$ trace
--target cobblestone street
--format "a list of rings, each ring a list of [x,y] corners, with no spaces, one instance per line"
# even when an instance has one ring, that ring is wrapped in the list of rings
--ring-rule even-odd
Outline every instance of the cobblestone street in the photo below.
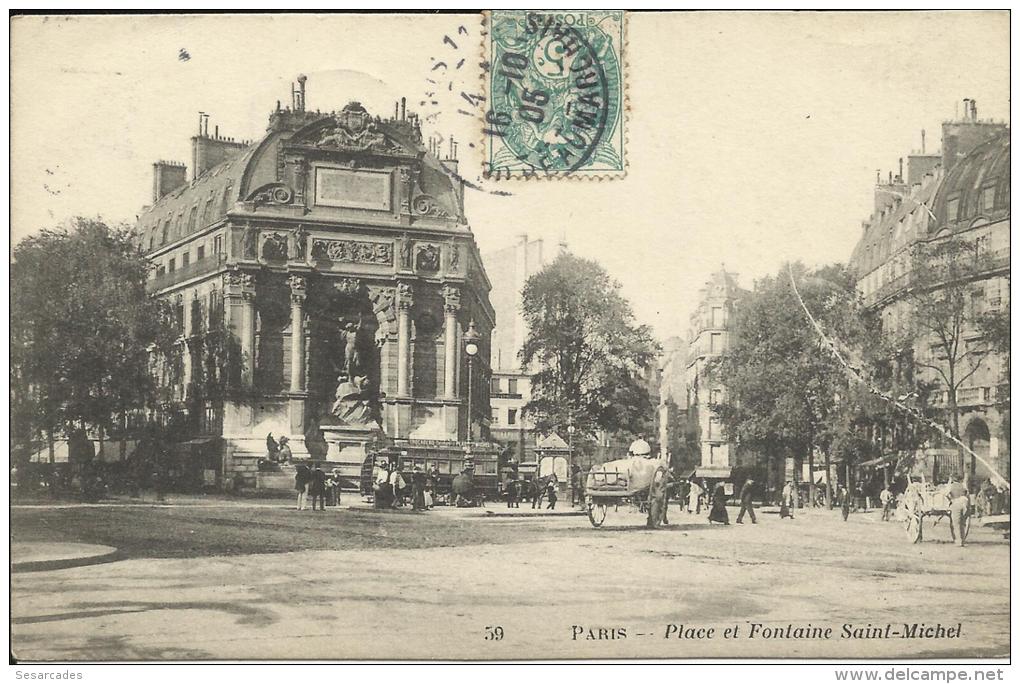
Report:
[[[507,516],[505,508],[437,510],[424,515],[354,509],[299,513],[283,503],[212,503],[205,505],[14,508],[15,544],[56,541],[118,546],[123,560],[84,567],[12,575],[13,650],[21,659],[371,659],[388,658],[465,659],[661,657],[1004,657],[1009,653],[1008,546],[1002,535],[976,525],[965,549],[952,545],[945,525],[926,530],[926,541],[912,546],[898,523],[881,523],[877,512],[853,515],[845,524],[834,511],[801,512],[791,521],[763,511],[757,525],[709,526],[703,518],[672,510],[670,527],[650,532],[634,512],[612,511],[604,529],[592,530],[584,516]],[[843,627],[901,631],[914,623],[960,629],[959,637],[842,639]],[[782,638],[787,626],[832,628],[831,638]],[[502,639],[485,639],[497,625],[502,628]],[[734,627],[737,636],[725,639],[724,630]],[[750,639],[751,623],[762,625]]]

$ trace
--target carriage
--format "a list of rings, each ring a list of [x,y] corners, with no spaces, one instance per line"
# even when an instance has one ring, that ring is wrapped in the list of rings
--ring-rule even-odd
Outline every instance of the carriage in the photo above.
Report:
[[[903,523],[906,534],[911,543],[922,541],[924,518],[933,518],[933,526],[944,518],[950,521],[950,500],[943,488],[927,482],[911,482],[900,499],[898,514]],[[960,533],[965,541],[971,525],[971,513],[969,509],[964,516]],[[955,535],[950,523],[951,534]]]
[[[601,527],[607,516],[610,505],[617,509],[621,504],[634,506],[640,511],[647,514],[646,523],[649,528],[656,528],[665,523],[667,519],[669,469],[666,459],[650,458],[650,447],[642,440],[637,440],[631,445],[629,458],[616,460],[592,468],[587,477],[585,490],[588,517],[593,528]]]

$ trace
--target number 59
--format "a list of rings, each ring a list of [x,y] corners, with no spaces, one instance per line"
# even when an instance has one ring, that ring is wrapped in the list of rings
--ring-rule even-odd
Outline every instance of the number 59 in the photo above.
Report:
[[[498,641],[503,639],[504,635],[504,631],[502,627],[497,625],[498,626],[485,626],[485,635],[484,640],[489,641]]]

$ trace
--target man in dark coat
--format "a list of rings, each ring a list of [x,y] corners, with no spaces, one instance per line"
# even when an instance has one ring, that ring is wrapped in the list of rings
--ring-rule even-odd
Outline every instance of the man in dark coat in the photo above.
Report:
[[[309,489],[311,500],[312,510],[316,511],[316,503],[318,503],[318,510],[324,510],[326,491],[326,477],[324,472],[318,464],[311,473],[311,479]]]
[[[308,495],[311,481],[311,472],[306,465],[302,464],[297,467],[295,475],[295,488],[297,492],[297,510],[305,510]]]
[[[752,501],[754,480],[748,477],[741,489],[739,498],[741,506],[736,522],[742,525],[744,513],[747,513],[751,520],[752,524],[756,524],[757,520],[755,515]]]

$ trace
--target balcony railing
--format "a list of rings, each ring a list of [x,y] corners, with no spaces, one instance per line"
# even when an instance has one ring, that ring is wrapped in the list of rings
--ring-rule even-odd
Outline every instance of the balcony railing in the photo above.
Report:
[[[226,261],[226,256],[222,254],[215,254],[195,261],[171,272],[165,272],[157,275],[148,281],[147,287],[150,292],[161,290],[198,276],[213,272],[221,268]]]
[[[957,406],[974,406],[989,405],[995,402],[996,394],[996,387],[988,386],[979,386],[973,387],[961,388],[957,390]],[[948,404],[949,392],[944,390],[934,396],[932,402],[934,406],[944,407]]]

